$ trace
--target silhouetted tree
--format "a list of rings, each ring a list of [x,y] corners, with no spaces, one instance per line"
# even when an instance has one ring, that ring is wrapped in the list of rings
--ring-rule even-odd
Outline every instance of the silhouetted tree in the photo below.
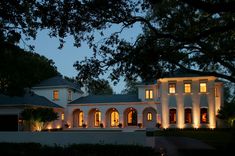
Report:
[[[88,90],[88,93],[92,95],[109,95],[113,94],[113,90],[108,81],[103,79],[100,79],[96,80],[92,80],[87,82],[86,86]]]

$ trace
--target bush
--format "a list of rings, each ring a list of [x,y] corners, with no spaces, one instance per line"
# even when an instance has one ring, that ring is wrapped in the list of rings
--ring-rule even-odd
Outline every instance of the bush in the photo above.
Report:
[[[103,128],[104,127],[103,123],[100,123],[100,127]]]
[[[122,128],[122,123],[119,123],[118,126],[120,128]]]

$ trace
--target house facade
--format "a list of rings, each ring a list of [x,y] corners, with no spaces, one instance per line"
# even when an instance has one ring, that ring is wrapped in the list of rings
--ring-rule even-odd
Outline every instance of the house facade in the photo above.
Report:
[[[32,90],[35,94],[45,98],[55,104],[60,106],[62,111],[60,112],[58,121],[50,124],[48,128],[53,128],[62,127],[67,130],[92,129],[102,128],[113,130],[122,128],[124,130],[153,128],[160,124],[162,128],[214,128],[218,127],[218,122],[216,118],[217,112],[223,104],[223,83],[213,76],[204,76],[184,74],[178,74],[159,79],[154,84],[142,84],[138,85],[138,95],[124,95],[120,94],[114,95],[91,95],[85,96],[79,87],[59,76],[48,79],[33,87]]]

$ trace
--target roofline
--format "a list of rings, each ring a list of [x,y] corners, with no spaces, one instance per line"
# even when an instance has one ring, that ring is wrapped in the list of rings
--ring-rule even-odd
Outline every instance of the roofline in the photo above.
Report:
[[[178,76],[176,77],[165,77],[157,79],[157,80],[161,82],[161,81],[165,82],[163,81],[170,80],[175,80],[176,78],[179,79],[198,79],[199,77],[210,80],[215,80],[218,78],[214,76],[181,76],[183,77]]]
[[[39,107],[43,107],[56,108],[65,108],[63,107],[58,105],[57,107],[47,106],[40,105],[26,104],[2,104],[4,105],[0,104],[0,107],[17,107],[15,106],[21,107],[32,106]]]
[[[52,87],[55,88],[64,88],[65,87],[70,89],[74,89],[81,93],[82,93],[84,92],[79,89],[72,87],[68,85],[57,85],[59,86],[40,86],[36,87],[38,86],[32,87],[32,89],[46,89],[50,88],[51,90]]]
[[[122,105],[127,105],[127,103],[130,104],[160,104],[160,102],[150,101],[151,102],[146,102],[140,101],[142,102],[115,102],[101,103],[85,103],[71,104],[66,104],[69,106],[84,106],[91,105],[89,106],[100,105],[115,104]]]

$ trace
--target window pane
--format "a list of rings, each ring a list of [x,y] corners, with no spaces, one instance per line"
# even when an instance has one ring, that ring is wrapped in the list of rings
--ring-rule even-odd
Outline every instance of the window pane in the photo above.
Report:
[[[113,111],[111,114],[111,126],[114,126],[112,127],[117,126],[118,126],[119,122],[119,115],[117,111]]]
[[[145,93],[145,98],[148,99],[149,99],[149,90],[146,90]]]
[[[206,83],[200,83],[200,92],[204,93],[207,92],[207,87]]]
[[[191,109],[185,109],[185,123],[192,123],[192,113]]]
[[[101,122],[101,112],[95,112],[95,126],[99,126],[100,122]]]
[[[201,123],[207,123],[208,119],[207,116],[208,116],[207,112],[207,108],[201,108],[200,115],[201,113]]]
[[[191,93],[191,84],[190,83],[186,83],[185,85],[184,83],[184,92],[187,93]]]
[[[83,121],[84,115],[83,111],[82,113],[81,111],[79,114],[79,126],[82,126],[84,119]]]
[[[176,122],[176,109],[170,109],[169,118],[170,120],[170,124],[175,124]]]
[[[153,90],[149,90],[149,98],[152,99],[153,99]]]
[[[148,112],[147,116],[147,120],[150,121],[152,121],[152,113]]]
[[[59,98],[59,91],[58,90],[54,90],[53,93],[53,100],[58,100]]]
[[[176,93],[176,84],[169,84],[169,93]]]

